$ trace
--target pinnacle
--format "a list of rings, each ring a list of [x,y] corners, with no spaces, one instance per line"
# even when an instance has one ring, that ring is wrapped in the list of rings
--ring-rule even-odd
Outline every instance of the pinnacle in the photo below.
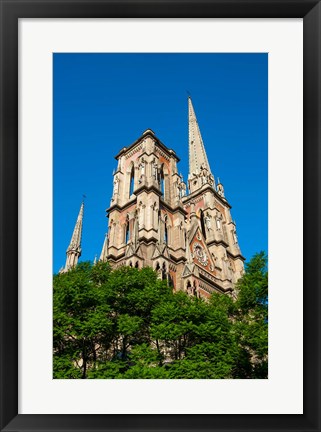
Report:
[[[70,243],[66,252],[67,254],[67,258],[65,268],[67,270],[75,265],[70,265],[70,262],[76,263],[81,255],[81,245],[82,229],[84,209],[84,201],[82,201],[77,219],[71,239]]]

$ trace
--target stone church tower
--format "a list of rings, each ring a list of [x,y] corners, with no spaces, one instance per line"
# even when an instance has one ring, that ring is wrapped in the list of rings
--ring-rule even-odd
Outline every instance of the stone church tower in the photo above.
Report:
[[[115,267],[126,265],[139,268],[149,266],[156,270],[161,278],[168,280],[175,290],[184,290],[192,295],[207,297],[214,291],[232,294],[235,283],[244,272],[244,258],[241,253],[236,233],[236,227],[230,212],[231,207],[224,195],[224,189],[220,181],[216,185],[207,157],[191,99],[188,98],[189,145],[189,164],[188,189],[177,169],[179,159],[174,150],[169,149],[160,141],[152,130],[147,129],[140,138],[130,145],[121,149],[116,157],[118,164],[113,180],[114,186],[110,206],[107,210],[108,228],[100,258]]]

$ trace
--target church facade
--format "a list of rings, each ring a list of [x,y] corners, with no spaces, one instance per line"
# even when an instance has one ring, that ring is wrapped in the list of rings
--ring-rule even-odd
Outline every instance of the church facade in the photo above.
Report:
[[[224,195],[223,185],[215,180],[210,168],[191,98],[188,98],[189,156],[189,171],[187,185],[178,170],[179,159],[174,150],[167,148],[149,128],[134,143],[120,150],[116,157],[118,165],[113,175],[113,193],[107,213],[108,221],[108,229],[100,256],[100,260],[109,262],[113,268],[124,265],[140,268],[149,266],[159,273],[159,277],[168,281],[175,291],[182,290],[192,295],[208,298],[212,292],[228,293],[233,295],[235,284],[244,272],[244,261],[237,238],[235,221],[231,217],[231,207]],[[67,255],[65,271],[77,264],[81,251],[80,247],[83,212],[82,204]]]

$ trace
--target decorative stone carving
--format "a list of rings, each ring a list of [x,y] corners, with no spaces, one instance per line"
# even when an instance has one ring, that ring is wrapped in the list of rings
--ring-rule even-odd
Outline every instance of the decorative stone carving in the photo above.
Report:
[[[116,175],[113,183],[114,185],[114,195],[117,195],[119,192],[119,183],[120,181],[118,175]]]
[[[209,230],[213,229],[211,227],[211,218],[209,214],[207,213],[205,217],[205,224],[208,230]]]
[[[206,164],[202,164],[201,167],[200,178],[201,176],[202,185],[206,184],[208,180],[208,170],[206,166],[204,165]]]
[[[159,173],[157,161],[156,163],[155,158],[152,163],[152,176],[157,182],[159,177],[158,173]]]
[[[232,232],[234,243],[234,244],[238,244],[238,239],[237,234],[235,230],[232,231]]]
[[[224,190],[223,185],[219,183],[217,186],[217,193],[222,197],[224,197]]]
[[[214,185],[214,177],[210,172],[208,179],[208,183],[212,186]]]
[[[145,174],[145,161],[143,157],[140,162],[138,167],[140,171],[140,175],[144,176]]]
[[[182,180],[181,185],[181,197],[185,197],[186,195],[186,185]]]

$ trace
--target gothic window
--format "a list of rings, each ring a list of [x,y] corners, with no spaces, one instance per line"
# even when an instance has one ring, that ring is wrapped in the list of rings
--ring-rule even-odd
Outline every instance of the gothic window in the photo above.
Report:
[[[193,284],[192,294],[195,296],[197,296],[197,292],[195,280]]]
[[[126,220],[125,231],[125,243],[127,244],[130,238],[130,230],[129,223],[129,219],[127,216]]]
[[[110,222],[108,232],[108,243],[111,242],[112,242],[112,236],[113,222],[114,224],[113,218]]]
[[[205,227],[204,214],[202,210],[201,209],[200,214],[201,228],[204,239],[206,239],[206,231]]]
[[[167,217],[165,214],[164,221],[164,243],[167,244],[168,244],[168,230],[167,221]]]
[[[160,269],[160,266],[158,262],[157,262],[155,270],[156,270],[157,273]]]
[[[133,194],[134,188],[134,167],[133,165],[131,171],[130,175],[130,179],[129,192],[129,199],[132,194]]]
[[[129,266],[132,267],[132,262],[130,260]]]
[[[219,230],[221,230],[221,220],[218,218],[216,218],[216,223],[218,231]]]
[[[137,268],[139,268],[139,264],[137,260],[135,266],[135,268],[139,269]]]
[[[162,270],[162,280],[166,280],[166,267],[165,263],[163,263]]]
[[[164,199],[165,199],[165,179],[164,174],[163,167],[161,168],[160,177],[160,189]]]
[[[152,227],[154,228],[157,223],[156,217],[157,213],[156,213],[157,211],[156,202],[151,206],[152,212],[151,211],[152,215]]]
[[[133,236],[133,238],[136,242],[138,238],[139,224],[138,212],[136,209],[134,219]]]
[[[190,293],[191,289],[191,283],[192,282],[188,281],[186,287],[187,294],[188,293]]]
[[[164,240],[165,244],[168,244],[168,229],[166,224],[165,222],[164,233]]]

